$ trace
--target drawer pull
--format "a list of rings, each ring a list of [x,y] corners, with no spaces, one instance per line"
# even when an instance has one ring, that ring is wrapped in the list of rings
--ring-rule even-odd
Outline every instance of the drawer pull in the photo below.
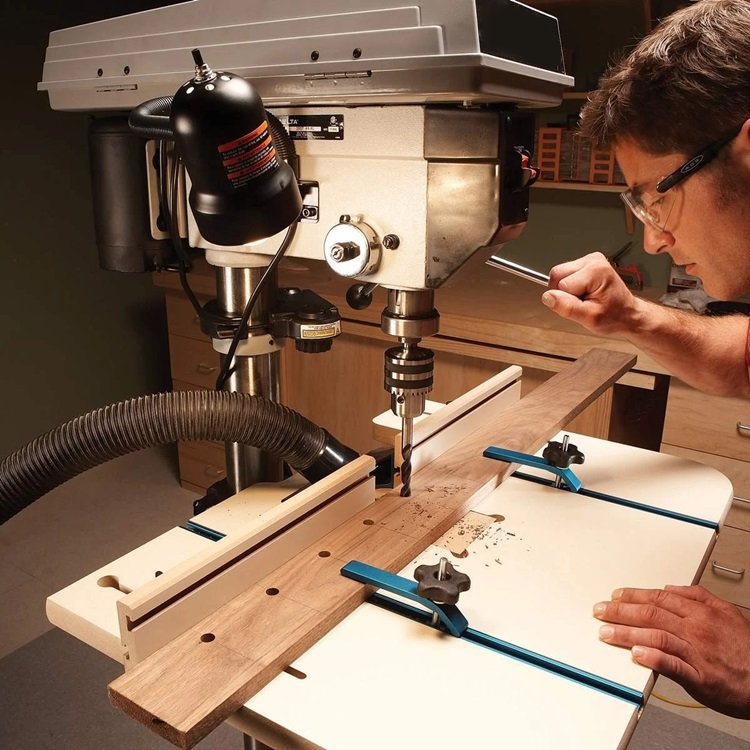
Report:
[[[750,425],[745,424],[740,421],[738,421],[736,425],[737,432],[740,436],[745,437],[750,437]]]
[[[220,477],[224,475],[224,470],[220,468],[212,466],[205,466],[204,472],[207,476],[214,477]]]
[[[742,498],[744,497],[734,496],[733,498],[733,502],[736,502],[741,504],[750,505],[750,499]]]
[[[200,374],[204,374],[206,375],[214,373],[219,368],[216,366],[210,366],[203,363],[199,363],[195,369],[196,373]]]
[[[738,576],[740,578],[744,577],[745,570],[746,569],[742,568],[738,570],[720,565],[716,561],[712,561],[711,566],[713,571],[719,571],[727,573]]]

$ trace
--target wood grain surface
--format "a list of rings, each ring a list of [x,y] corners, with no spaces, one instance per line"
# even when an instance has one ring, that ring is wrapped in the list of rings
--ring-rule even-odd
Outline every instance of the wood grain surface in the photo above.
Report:
[[[668,374],[667,370],[648,355],[623,339],[592,334],[573,322],[560,317],[541,303],[542,287],[489,268],[483,263],[490,251],[480,251],[471,258],[436,291],[435,301],[441,317],[438,337],[430,337],[430,342],[440,339],[440,343],[431,347],[450,345],[449,339],[499,347],[512,354],[530,352],[569,361],[581,356],[591,348],[602,347],[639,356],[634,372],[654,374]],[[373,303],[363,310],[352,310],[346,302],[345,294],[352,281],[338,276],[323,263],[311,260],[291,259],[283,262],[279,276],[280,285],[309,287],[338,307],[342,317],[348,321],[380,325],[382,311],[387,301],[387,290],[379,286],[373,293]],[[190,276],[193,287],[199,295],[215,295],[215,269],[199,260]],[[176,273],[154,273],[154,284],[167,289],[180,289]],[[663,294],[663,289],[647,288],[637,295],[654,302]],[[497,360],[534,367],[514,355],[509,359],[497,352]]]
[[[340,567],[353,558],[394,572],[399,570],[448,530],[502,482],[510,466],[482,457],[482,452],[489,444],[532,453],[608,388],[635,363],[632,355],[595,348],[504,412],[495,424],[486,425],[471,434],[460,448],[440,457],[413,476],[411,499],[389,493],[204,620],[109,685],[110,701],[178,747],[191,748],[370,596],[371,589],[340,576]]]

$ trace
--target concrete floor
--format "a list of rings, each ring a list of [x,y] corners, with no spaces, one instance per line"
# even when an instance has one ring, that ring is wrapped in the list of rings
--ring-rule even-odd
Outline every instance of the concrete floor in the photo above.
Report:
[[[169,748],[167,744],[111,708],[106,700],[106,684],[121,671],[117,664],[52,628],[45,616],[45,599],[50,594],[190,517],[194,495],[178,486],[173,453],[167,449],[155,449],[119,458],[69,481],[14,517],[0,529],[0,593],[4,605],[0,610],[0,747],[16,750],[67,748],[98,750],[107,747],[130,748]],[[630,746],[631,750],[709,750],[735,750],[750,746],[750,723],[728,718],[707,709],[675,706],[652,697]],[[224,727],[199,746],[203,748],[242,748],[241,735]],[[694,703],[678,686],[662,678],[657,683],[656,692],[674,701]],[[50,668],[56,658],[60,666]]]

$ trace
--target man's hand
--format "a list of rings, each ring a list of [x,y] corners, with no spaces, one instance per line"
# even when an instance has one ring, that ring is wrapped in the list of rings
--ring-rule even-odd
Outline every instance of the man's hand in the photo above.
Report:
[[[602,625],[600,639],[613,645],[630,648],[635,661],[677,682],[694,698],[714,710],[739,718],[750,718],[750,624],[734,606],[718,598],[700,586],[667,586],[664,590],[622,589],[613,592],[613,601],[600,603],[594,606],[594,616],[612,625]]]
[[[556,266],[550,270],[549,290],[542,295],[542,302],[562,317],[570,319],[595,333],[605,335],[630,332],[637,328],[641,312],[641,303],[628,289],[604,255],[597,252],[573,261]]]

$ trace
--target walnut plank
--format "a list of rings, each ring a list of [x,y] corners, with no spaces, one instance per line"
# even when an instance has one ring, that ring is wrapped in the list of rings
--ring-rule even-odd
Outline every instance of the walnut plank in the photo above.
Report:
[[[371,595],[370,589],[340,576],[340,566],[354,558],[395,572],[402,568],[462,518],[503,480],[509,465],[481,457],[486,446],[497,445],[525,452],[533,452],[608,388],[635,363],[633,355],[594,349],[502,413],[502,418],[473,432],[460,447],[432,462],[413,477],[413,497],[404,501],[389,493],[223,607],[109,685],[110,701],[180,748],[191,748]]]

